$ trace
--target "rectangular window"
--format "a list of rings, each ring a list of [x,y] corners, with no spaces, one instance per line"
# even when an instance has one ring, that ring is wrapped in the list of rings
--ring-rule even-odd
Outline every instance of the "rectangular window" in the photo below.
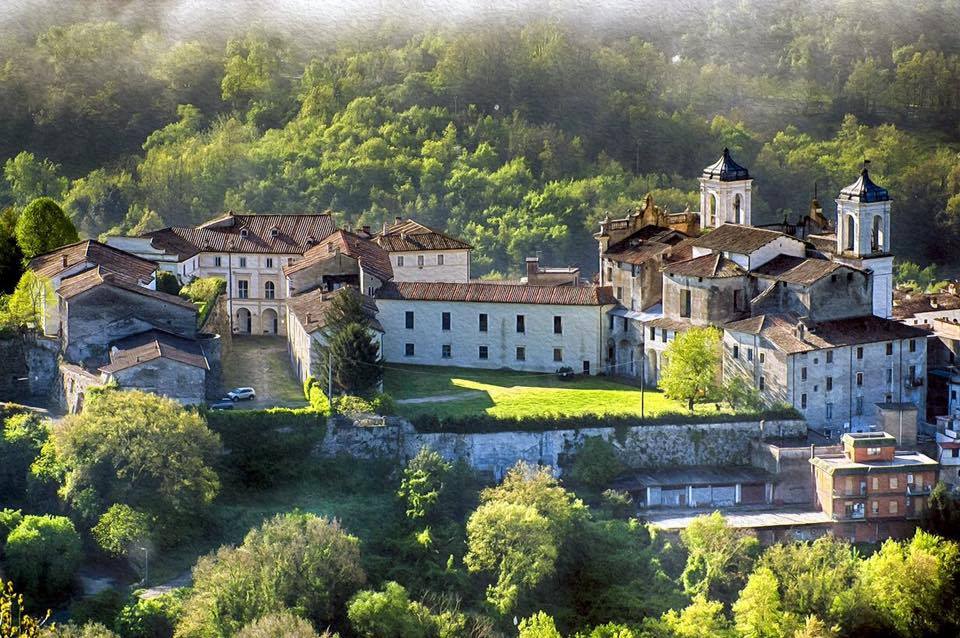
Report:
[[[889,480],[889,486],[891,490],[894,490],[899,488],[899,480],[897,476],[891,476]]]
[[[916,341],[915,339],[911,339],[909,343],[909,351],[912,353],[916,351]]]
[[[484,345],[480,345],[478,349],[478,355],[479,359],[484,360],[488,360],[488,346]]]
[[[661,342],[666,343],[668,339],[668,333],[667,329],[663,328],[661,330]]]
[[[863,359],[863,347],[857,347],[856,352],[856,357],[859,361]]]
[[[525,315],[516,315],[516,333],[525,333]]]
[[[889,513],[892,514],[897,514],[898,512],[898,501],[892,499],[889,503]]]
[[[562,316],[553,316],[553,330],[554,334],[563,334],[562,323]],[[624,331],[627,328],[625,319]]]
[[[239,267],[244,268],[247,266],[247,261],[246,257],[241,256],[239,259]]]
[[[222,265],[222,258],[219,256],[215,256],[214,259],[214,263],[215,267],[221,267]]]
[[[622,328],[624,332],[628,332],[629,330],[629,320],[627,317],[623,317],[622,320]]]
[[[879,478],[877,477],[873,477],[872,480],[872,485],[871,489],[877,491],[875,490],[879,490]]]
[[[417,260],[418,267],[423,267],[424,265],[424,256],[422,255],[418,255]]]
[[[525,352],[525,347],[520,346],[516,348],[516,361],[526,361]]]
[[[857,416],[863,416],[863,396],[857,396],[855,403],[855,412]]]
[[[451,312],[443,312],[442,315],[441,328],[443,331],[447,331],[451,330]]]
[[[807,378],[807,368],[802,366],[801,371],[801,380],[806,382]]]
[[[650,335],[650,339],[651,341],[655,340],[656,336],[656,328],[654,327],[650,327],[649,330]]]
[[[761,375],[759,378],[758,386],[759,390],[764,390],[765,388],[765,381],[763,376]]]
[[[833,404],[828,402],[825,406],[826,418],[828,419],[832,419],[833,417]]]
[[[916,380],[916,367],[915,365],[911,365],[908,370],[909,378],[910,381],[912,382]]]
[[[615,319],[614,315],[610,314],[609,317],[609,330],[612,331],[614,330],[614,325]]]
[[[735,359],[739,359],[739,347],[738,345],[734,345],[732,349],[732,357]]]
[[[406,329],[414,329],[414,311],[405,311],[405,325]]]
[[[738,311],[743,309],[742,306],[742,291],[738,290],[734,290],[733,295],[733,307],[734,311]]]
[[[582,369],[584,374],[589,375],[591,370],[590,364],[590,360],[584,360],[583,362]]]
[[[832,377],[826,377],[826,391],[831,391],[833,387],[833,381]]]
[[[872,501],[871,504],[871,512],[874,514],[878,514],[879,510],[879,502],[877,501]]]
[[[856,372],[856,384],[859,388],[863,386],[863,374],[862,372],[858,372],[857,374]]]
[[[751,348],[747,348],[747,360],[749,361],[753,361],[753,349]]]
[[[826,363],[830,365],[833,361],[833,351],[832,350],[826,352]]]
[[[912,473],[908,473],[906,481],[908,485],[913,485],[914,483],[914,476]]]
[[[682,317],[689,318],[691,315],[691,292],[688,290],[681,290],[681,299],[680,316]]]
[[[404,266],[404,258],[402,255],[397,257],[397,266],[402,267]]]
[[[886,355],[890,357],[893,353],[893,346],[892,342],[888,342],[886,345]]]
[[[801,408],[806,410],[807,406],[807,395],[802,393],[801,398]]]
[[[273,268],[273,258],[269,257],[268,257],[266,258],[265,259],[265,265],[267,269]]]
[[[249,297],[249,282],[246,280],[238,280],[237,284],[238,288],[238,298],[245,299]]]
[[[479,331],[484,333],[488,331],[488,315],[485,313],[480,313],[478,321],[479,325]]]
[[[887,384],[893,383],[892,382],[892,369],[887,368],[886,373],[886,380]]]
[[[759,360],[760,363],[764,363],[765,359],[765,353],[761,352],[758,354]]]
[[[553,358],[554,362],[563,362],[563,352],[561,348],[553,348]]]
[[[623,288],[618,286],[616,289],[616,298],[618,299],[622,299],[623,295]]]
[[[441,358],[446,359],[451,358],[452,353],[452,349],[450,344],[442,344]]]
[[[437,257],[437,265],[440,266],[444,265],[444,255],[442,254],[438,254]]]
[[[415,347],[413,343],[405,343],[405,350],[404,355],[407,357],[411,357],[415,356]]]

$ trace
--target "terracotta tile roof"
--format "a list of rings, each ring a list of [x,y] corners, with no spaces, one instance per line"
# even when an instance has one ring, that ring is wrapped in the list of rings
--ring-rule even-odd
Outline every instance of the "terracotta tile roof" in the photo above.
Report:
[[[120,274],[105,270],[98,266],[64,279],[56,292],[64,299],[69,299],[102,285],[108,285],[156,299],[163,302],[197,311],[197,307],[192,303],[177,296],[146,288],[140,285],[134,280]]]
[[[915,314],[960,309],[960,296],[949,292],[929,293],[905,292],[901,290],[894,290],[893,315],[895,319],[903,319],[915,316]]]
[[[694,239],[691,245],[716,251],[724,251],[742,254],[748,254],[781,237],[786,237],[795,241],[799,241],[780,232],[748,226],[727,223]]]
[[[374,240],[380,247],[389,252],[428,250],[460,250],[473,248],[468,244],[444,233],[428,227],[413,220],[401,220],[374,236]]]
[[[712,253],[688,260],[670,263],[662,269],[670,275],[677,275],[710,278],[727,278],[743,276],[747,274],[743,268],[731,260],[724,257],[719,253]]]
[[[689,319],[677,319],[665,317],[660,317],[644,323],[645,326],[654,328],[672,330],[676,332],[682,332],[695,326]]]
[[[755,276],[803,285],[809,285],[843,268],[859,271],[857,268],[826,259],[812,258],[804,258],[785,255],[781,255],[751,271]]]
[[[829,254],[836,252],[836,246],[837,238],[835,233],[826,234],[809,235],[806,240],[818,251]]]
[[[326,326],[327,313],[333,299],[348,288],[342,288],[331,292],[327,292],[318,289],[297,295],[287,300],[287,305],[297,320],[307,333],[312,333]],[[379,332],[385,331],[376,317],[377,309],[376,303],[373,298],[363,295],[363,305],[372,327]]]
[[[111,344],[110,363],[100,368],[101,372],[112,373],[127,369],[160,358],[164,358],[207,370],[209,370],[208,362],[199,343],[193,340],[160,330],[152,330],[127,337]]]
[[[144,234],[154,247],[177,255],[181,261],[202,252],[257,253],[280,254],[301,254],[334,231],[334,223],[330,214],[229,214],[193,228],[183,227],[170,227]]]
[[[729,323],[724,326],[727,331],[761,335],[778,349],[789,354],[846,346],[914,338],[924,338],[930,333],[922,329],[872,315],[815,323],[803,332],[802,339],[796,328],[801,319],[792,313],[763,315]]]
[[[153,279],[158,264],[94,240],[86,240],[58,248],[53,251],[36,256],[29,263],[29,268],[41,276],[51,278],[79,264],[90,264],[91,267],[96,266],[134,278],[143,283],[148,283]]]
[[[602,256],[618,262],[636,264],[641,264],[652,258],[665,252],[686,238],[684,234],[669,228],[648,224],[631,235],[609,246]]]
[[[696,238],[689,237],[683,240],[671,247],[671,249],[665,254],[665,262],[676,262],[689,260],[693,258],[693,248]]]
[[[486,282],[450,283],[390,282],[382,287],[377,295],[377,299],[394,300],[449,301],[473,302],[594,306],[616,304],[617,302],[609,286],[543,286]]]
[[[348,231],[338,230],[305,252],[302,259],[289,266],[283,268],[284,273],[288,275],[305,269],[332,257],[338,248],[341,253],[358,260],[362,268],[382,281],[393,279],[393,272],[389,254],[374,242]]]

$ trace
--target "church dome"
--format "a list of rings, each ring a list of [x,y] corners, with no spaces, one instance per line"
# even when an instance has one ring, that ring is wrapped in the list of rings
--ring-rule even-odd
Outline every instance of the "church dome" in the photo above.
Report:
[[[876,184],[870,179],[867,168],[865,166],[861,171],[860,176],[855,182],[842,189],[840,193],[839,199],[849,201],[855,201],[868,203],[873,202],[889,201],[890,199],[887,189],[881,187]]]
[[[703,169],[702,177],[712,179],[717,179],[721,181],[738,181],[750,179],[748,170],[735,162],[732,158],[728,148],[724,148],[722,156],[713,164]]]

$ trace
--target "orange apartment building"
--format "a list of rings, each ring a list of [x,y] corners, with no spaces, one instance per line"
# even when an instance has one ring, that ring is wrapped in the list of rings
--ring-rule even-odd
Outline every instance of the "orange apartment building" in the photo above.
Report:
[[[841,439],[843,454],[816,456],[810,460],[814,474],[816,503],[835,523],[833,532],[857,542],[874,542],[889,537],[902,537],[911,534],[926,507],[929,495],[937,480],[938,462],[918,452],[896,450],[896,438],[885,432],[846,433]]]

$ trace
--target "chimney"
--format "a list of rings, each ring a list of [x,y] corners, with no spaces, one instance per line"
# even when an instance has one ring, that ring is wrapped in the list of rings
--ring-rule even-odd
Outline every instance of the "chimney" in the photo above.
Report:
[[[396,216],[395,218],[395,222],[396,224],[400,224],[403,220],[404,219],[400,216]]]
[[[308,324],[312,322],[312,314],[308,312],[306,315],[306,321]]]
[[[368,235],[370,235],[371,227],[370,225],[364,225],[362,228],[364,233]]]
[[[68,263],[68,258],[66,254],[65,254],[61,256],[61,259],[62,267],[67,267]]]
[[[529,257],[525,259],[527,279],[529,283],[533,284],[539,272],[539,255],[534,257]]]

